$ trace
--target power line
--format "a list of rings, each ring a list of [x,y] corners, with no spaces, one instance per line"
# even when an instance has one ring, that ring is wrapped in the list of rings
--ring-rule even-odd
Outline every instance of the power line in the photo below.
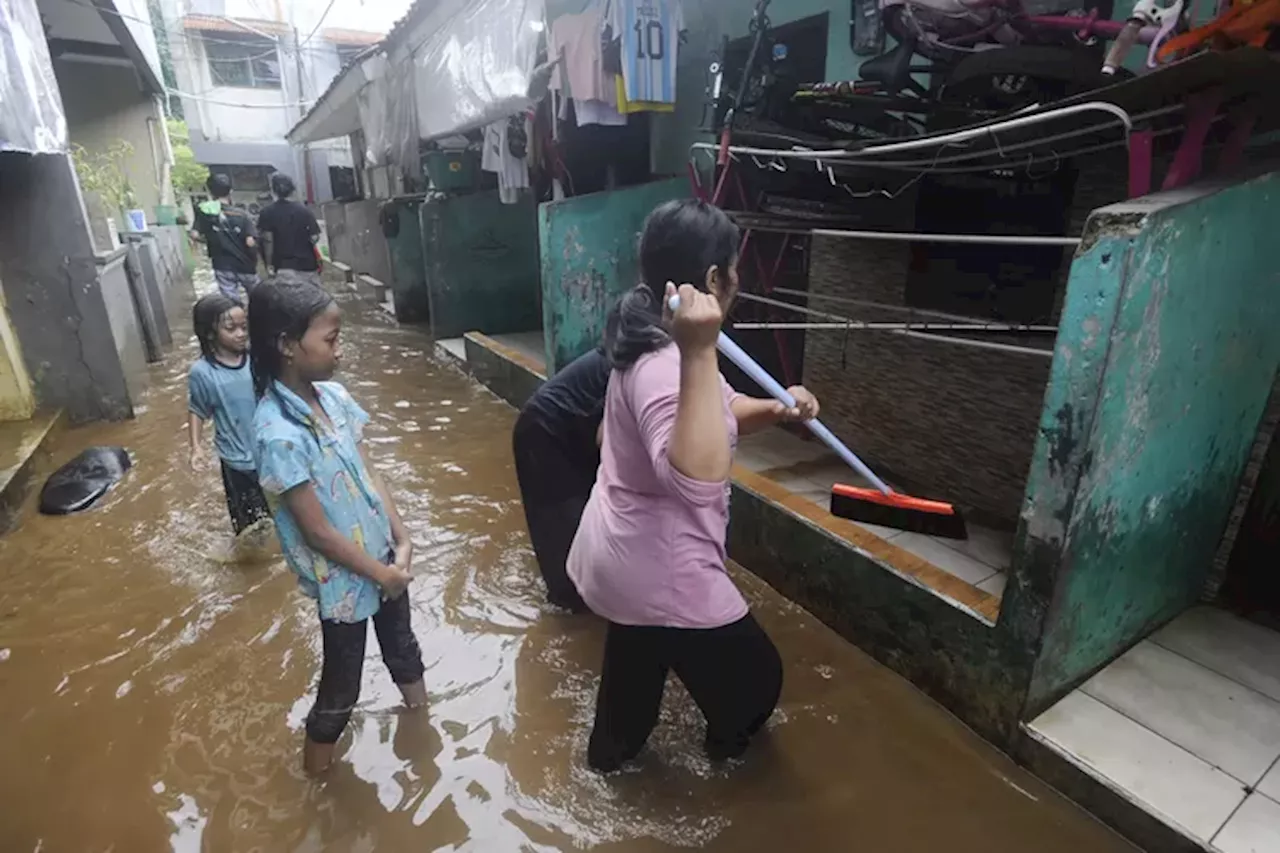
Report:
[[[303,41],[299,43],[299,49],[309,43],[318,31],[333,8],[337,0],[330,0],[310,34]]]
[[[296,102],[288,101],[277,104],[247,104],[206,97],[197,94],[184,92],[179,90],[166,87],[166,92],[171,95],[194,101],[232,107],[248,109],[290,109],[313,106],[315,102],[305,100]]]

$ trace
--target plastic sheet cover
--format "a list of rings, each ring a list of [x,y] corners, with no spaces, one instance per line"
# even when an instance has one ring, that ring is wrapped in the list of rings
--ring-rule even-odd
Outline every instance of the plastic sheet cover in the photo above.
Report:
[[[33,153],[59,153],[67,150],[67,126],[36,0],[0,0],[0,149]]]
[[[369,166],[384,166],[390,162],[391,142],[387,114],[389,106],[389,86],[386,74],[386,64],[383,60],[377,67],[369,83],[361,89],[357,97],[357,104],[361,125],[365,138],[365,160]]]
[[[475,129],[510,116],[532,105],[545,91],[549,74],[535,74],[537,51],[543,30],[544,0],[442,0],[419,31],[428,33],[414,50],[414,63],[418,129],[422,139],[427,140]]]

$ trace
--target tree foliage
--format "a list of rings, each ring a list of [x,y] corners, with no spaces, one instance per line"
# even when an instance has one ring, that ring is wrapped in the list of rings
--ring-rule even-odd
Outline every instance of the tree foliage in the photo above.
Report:
[[[179,196],[188,195],[202,190],[209,176],[209,169],[197,161],[196,156],[190,145],[190,137],[188,128],[185,122],[177,119],[168,119],[167,124],[174,160],[171,174],[175,193]]]

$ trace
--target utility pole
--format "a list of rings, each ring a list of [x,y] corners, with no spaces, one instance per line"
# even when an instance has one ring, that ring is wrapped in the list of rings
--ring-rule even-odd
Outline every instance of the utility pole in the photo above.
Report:
[[[302,53],[302,45],[300,41],[299,31],[295,23],[293,33],[298,85],[297,99],[298,103],[298,122],[305,115],[304,102],[304,71]],[[314,187],[310,159],[310,152],[307,143],[302,143],[302,157],[307,204],[314,204]]]

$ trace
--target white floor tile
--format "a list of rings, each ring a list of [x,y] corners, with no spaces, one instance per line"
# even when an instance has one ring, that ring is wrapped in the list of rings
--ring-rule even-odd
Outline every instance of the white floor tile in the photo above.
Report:
[[[997,570],[1008,571],[1012,561],[1013,543],[1014,533],[1001,531],[967,523],[969,538],[966,540],[946,540],[945,544]]]
[[[1150,638],[1155,642],[1280,701],[1280,634],[1215,608],[1201,606],[1187,611]]]
[[[1239,782],[1095,699],[1076,690],[1030,724],[1031,731],[1166,822],[1201,841],[1208,842],[1246,796]]]
[[[895,545],[927,561],[936,567],[972,584],[977,585],[991,577],[995,572],[991,567],[945,545],[939,539],[912,532],[905,532],[892,539]]]
[[[871,523],[863,522],[853,522],[858,526],[863,528],[874,534],[880,538],[887,541],[892,541],[904,534],[904,531]]]
[[[1001,572],[978,584],[978,588],[992,595],[999,597],[1003,597],[1008,579],[1007,573]]]
[[[1280,801],[1280,761],[1277,761],[1270,770],[1257,787],[1257,791],[1267,796],[1276,801]]]
[[[807,489],[798,493],[803,497],[825,510],[829,510],[830,500],[830,495],[828,491],[817,489]]]
[[[1275,853],[1280,850],[1280,803],[1255,793],[1243,803],[1214,840],[1213,846],[1223,853]]]
[[[773,466],[759,451],[752,447],[739,445],[734,454],[734,462],[754,472],[760,472]]]
[[[1249,786],[1256,786],[1280,754],[1280,703],[1156,644],[1144,640],[1084,684],[1082,691],[1133,719]]]
[[[447,339],[439,341],[439,345],[446,350],[456,358],[463,361],[466,361],[465,342],[463,338],[457,338],[453,339]]]

